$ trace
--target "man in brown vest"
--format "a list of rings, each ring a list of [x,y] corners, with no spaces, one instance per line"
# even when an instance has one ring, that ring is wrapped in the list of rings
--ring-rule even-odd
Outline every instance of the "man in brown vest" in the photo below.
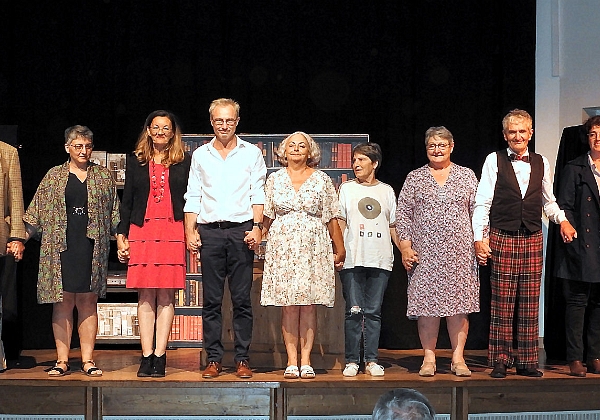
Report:
[[[515,364],[517,375],[540,378],[543,374],[538,368],[539,300],[543,261],[542,210],[552,222],[560,224],[561,235],[566,242],[571,242],[576,233],[557,204],[553,192],[548,160],[543,156],[529,151],[527,147],[533,133],[531,116],[525,111],[516,109],[507,114],[502,121],[504,137],[508,144],[508,149],[492,153],[486,158],[477,192],[473,221],[475,249],[479,263],[484,266],[491,257],[491,315],[488,360],[493,369],[490,375],[495,378],[506,378],[506,370]],[[517,349],[513,352],[513,319],[516,307],[516,327]]]

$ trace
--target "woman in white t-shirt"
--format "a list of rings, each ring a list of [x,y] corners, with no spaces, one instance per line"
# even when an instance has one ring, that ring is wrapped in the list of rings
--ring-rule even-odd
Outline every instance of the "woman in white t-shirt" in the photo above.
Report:
[[[377,180],[375,176],[382,159],[380,146],[375,143],[362,143],[353,148],[352,165],[356,178],[342,184],[339,191],[339,201],[341,209],[340,225],[344,235],[344,244],[346,248],[346,259],[340,274],[345,302],[345,354],[346,364],[343,376],[355,376],[359,371],[361,335],[364,335],[364,352],[365,372],[373,376],[384,376],[384,368],[378,364],[378,346],[381,327],[381,306],[388,280],[391,274],[393,262],[393,252],[392,241],[397,244],[395,226],[396,198],[393,189],[388,185]]]

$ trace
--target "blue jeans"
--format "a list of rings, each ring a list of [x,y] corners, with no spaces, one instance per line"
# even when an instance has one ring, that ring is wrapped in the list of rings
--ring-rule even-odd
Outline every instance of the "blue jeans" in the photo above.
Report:
[[[381,326],[381,305],[391,271],[376,268],[360,267],[342,270],[340,274],[345,302],[345,355],[346,363],[360,363],[360,347],[361,333],[364,338],[364,362],[377,362],[379,341]]]

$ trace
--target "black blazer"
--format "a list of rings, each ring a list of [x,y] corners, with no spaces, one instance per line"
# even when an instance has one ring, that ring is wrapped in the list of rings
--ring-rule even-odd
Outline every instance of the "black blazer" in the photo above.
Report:
[[[148,165],[142,165],[132,153],[127,159],[126,176],[120,210],[120,222],[117,229],[117,233],[128,235],[129,231],[129,226],[132,223],[138,226],[143,226],[147,205],[147,201],[150,193],[150,179]],[[191,161],[191,157],[186,153],[183,161],[177,164],[171,165],[169,169],[169,184],[175,221],[183,220],[184,216],[183,208],[185,203],[184,196],[187,189],[187,184]]]
[[[597,184],[588,162],[588,157],[587,153],[571,161],[563,168],[557,202],[564,211],[567,218],[576,230],[578,237],[568,244],[563,244],[564,252],[557,253],[558,265],[556,276],[561,278],[593,283],[600,283],[600,198]]]

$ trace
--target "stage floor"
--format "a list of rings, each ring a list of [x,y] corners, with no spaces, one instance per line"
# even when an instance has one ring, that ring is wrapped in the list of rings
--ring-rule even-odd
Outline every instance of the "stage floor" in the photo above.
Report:
[[[388,390],[401,387],[416,388],[426,395],[439,413],[449,413],[452,419],[467,419],[469,413],[583,410],[600,410],[600,375],[588,374],[586,378],[576,378],[568,375],[569,369],[565,364],[543,364],[544,377],[540,378],[517,377],[512,370],[506,379],[494,379],[489,376],[485,351],[467,351],[467,363],[474,374],[468,378],[458,378],[449,371],[451,351],[439,350],[437,362],[438,373],[432,378],[420,378],[417,373],[422,360],[421,350],[380,351],[380,362],[385,368],[385,377],[374,377],[361,373],[352,379],[342,376],[341,366],[334,369],[317,369],[315,379],[284,380],[282,370],[251,365],[255,375],[250,379],[240,379],[235,376],[233,361],[224,361],[225,371],[218,379],[204,379],[200,376],[200,349],[177,349],[167,351],[167,374],[165,378],[136,378],[139,362],[139,350],[96,350],[95,355],[96,364],[105,372],[101,378],[91,378],[80,372],[79,350],[74,348],[70,362],[72,372],[64,377],[50,379],[44,370],[54,364],[55,350],[23,350],[20,360],[9,364],[9,369],[0,375],[0,414],[83,414],[87,420],[113,415],[182,415],[253,415],[271,419],[286,419],[291,416],[344,415],[370,413],[378,397]]]
[[[317,377],[311,380],[289,380],[283,378],[283,369],[266,368],[254,365],[250,358],[250,364],[254,373],[253,378],[242,380],[236,377],[233,360],[223,360],[224,372],[218,379],[201,379],[200,360],[200,349],[182,348],[167,351],[167,374],[165,378],[137,378],[136,374],[139,366],[140,351],[136,350],[96,350],[94,356],[97,366],[105,372],[101,378],[92,378],[96,381],[146,381],[219,382],[226,381],[263,382],[267,381],[284,382],[371,381],[389,380],[400,381],[430,381],[467,380],[473,381],[490,380],[489,374],[491,370],[487,365],[486,354],[484,350],[466,352],[466,361],[473,374],[471,378],[457,378],[450,371],[451,352],[447,350],[439,350],[437,356],[437,374],[432,378],[422,378],[417,375],[422,361],[422,352],[418,350],[380,350],[380,363],[385,367],[385,377],[377,378],[360,372],[355,378],[347,378],[342,375],[343,366],[337,366],[332,369],[316,369]],[[18,379],[23,380],[48,380],[48,375],[43,371],[53,365],[56,357],[55,350],[25,350],[18,361],[9,361],[9,369],[0,375],[0,380]],[[546,364],[542,354],[541,361],[541,368],[544,372],[544,379],[580,379],[570,377],[568,366],[564,364]],[[92,380],[80,371],[79,349],[73,349],[70,357],[71,373],[64,377],[50,379],[62,381],[87,381]],[[515,375],[513,368],[507,377],[519,380],[529,380]],[[600,376],[589,374],[587,379]]]

